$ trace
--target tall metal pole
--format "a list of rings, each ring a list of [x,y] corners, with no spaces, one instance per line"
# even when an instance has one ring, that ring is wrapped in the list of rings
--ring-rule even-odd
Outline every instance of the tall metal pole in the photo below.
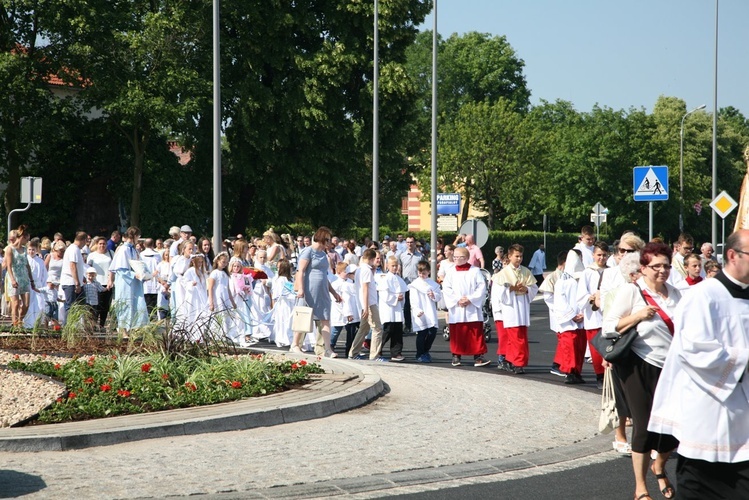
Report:
[[[431,240],[430,244],[431,248],[430,252],[431,274],[432,279],[436,280],[437,276],[437,178],[437,114],[438,108],[437,87],[437,60],[438,42],[437,19],[437,0],[434,0],[433,39],[432,70],[432,118],[431,169]]]
[[[686,117],[698,110],[703,109],[707,106],[704,104],[687,112],[683,117],[681,121],[680,136],[680,202],[679,225],[680,234],[684,232],[683,216],[684,200],[683,170],[683,154],[684,132],[684,122]]]
[[[213,247],[216,253],[220,252],[222,247],[222,195],[221,172],[221,103],[220,80],[220,34],[219,11],[219,0],[213,0]]]
[[[379,139],[378,135],[379,119],[379,52],[378,46],[379,44],[378,21],[378,0],[374,0],[374,56],[373,85],[373,152],[372,165],[373,169],[372,196],[372,239],[379,242],[379,181],[378,177],[379,165]]]
[[[719,0],[715,1],[715,41],[714,70],[713,123],[712,146],[712,199],[714,200],[717,196],[717,122],[718,110],[717,103],[718,81],[718,22]],[[717,248],[717,213],[712,209],[712,229],[711,240],[714,248]]]

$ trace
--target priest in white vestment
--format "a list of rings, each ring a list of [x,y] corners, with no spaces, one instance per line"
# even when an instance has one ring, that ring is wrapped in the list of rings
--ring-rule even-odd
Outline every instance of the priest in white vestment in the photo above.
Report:
[[[677,491],[680,499],[705,498],[749,498],[749,376],[746,371],[749,361],[749,230],[739,230],[726,239],[725,269],[715,277],[695,285],[683,298],[675,310],[675,334],[656,390],[648,429],[653,432],[672,435],[678,439]]]

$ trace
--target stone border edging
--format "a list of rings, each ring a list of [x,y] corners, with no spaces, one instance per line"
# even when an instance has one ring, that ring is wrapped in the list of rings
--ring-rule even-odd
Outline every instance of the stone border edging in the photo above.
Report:
[[[99,419],[77,422],[0,429],[0,451],[61,451],[122,443],[146,439],[256,428],[325,417],[362,406],[376,399],[385,392],[385,384],[377,373],[365,365],[324,358],[320,362],[331,377],[314,380],[301,388],[261,397],[213,405]]]

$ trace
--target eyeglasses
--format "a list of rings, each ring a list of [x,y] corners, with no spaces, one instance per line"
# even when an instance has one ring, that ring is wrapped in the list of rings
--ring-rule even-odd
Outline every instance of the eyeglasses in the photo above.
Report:
[[[629,253],[633,253],[637,251],[638,250],[633,249],[629,249],[620,247],[619,246],[618,251],[620,254]]]
[[[672,267],[670,264],[657,264],[653,265],[649,265],[645,266],[657,272],[664,271],[670,271]]]
[[[738,250],[734,249],[735,252],[741,254],[745,255],[749,255],[749,252],[741,250]]]
[[[694,250],[694,249],[693,245],[692,247],[686,246],[682,246],[681,249],[682,250],[690,252]]]

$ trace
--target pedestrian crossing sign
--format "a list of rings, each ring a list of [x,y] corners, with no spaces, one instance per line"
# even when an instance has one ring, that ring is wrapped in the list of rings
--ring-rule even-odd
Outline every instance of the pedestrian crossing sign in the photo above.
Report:
[[[633,169],[633,179],[634,201],[667,201],[669,189],[668,182],[668,166],[640,166]]]

